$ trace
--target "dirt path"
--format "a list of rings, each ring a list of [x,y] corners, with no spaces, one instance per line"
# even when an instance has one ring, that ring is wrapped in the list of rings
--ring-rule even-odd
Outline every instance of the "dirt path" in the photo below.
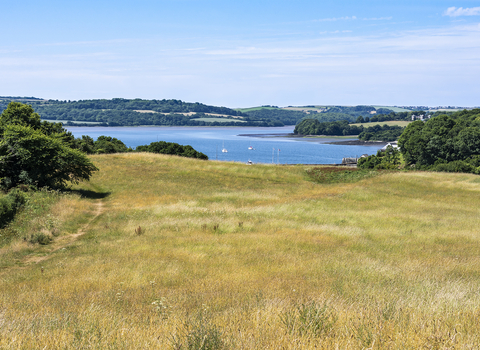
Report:
[[[37,264],[50,258],[54,252],[66,247],[73,243],[81,236],[86,233],[93,221],[105,212],[104,203],[100,200],[95,203],[95,211],[94,215],[88,222],[78,229],[76,233],[64,236],[58,237],[48,246],[49,250],[46,255],[42,256],[27,255],[23,260],[23,264],[33,264],[33,263]]]

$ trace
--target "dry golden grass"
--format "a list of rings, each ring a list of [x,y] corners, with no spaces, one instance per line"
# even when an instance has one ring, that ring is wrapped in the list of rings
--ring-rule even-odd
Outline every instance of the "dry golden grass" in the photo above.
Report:
[[[308,181],[303,166],[280,167],[265,165],[250,166],[148,154],[118,154],[92,157],[101,171],[82,189],[111,194],[102,199],[83,199],[78,196],[64,197],[50,211],[65,236],[88,225],[80,239],[54,252],[41,248],[48,258],[39,264],[9,265],[0,271],[0,349],[77,349],[81,348],[176,349],[419,349],[480,348],[480,283],[480,258],[478,229],[480,222],[480,183],[474,175],[429,173],[389,173],[355,183],[320,185]],[[97,202],[103,203],[104,212],[92,221]],[[2,250],[0,259],[12,258]],[[25,243],[13,242],[7,250]],[[33,255],[39,248],[28,246]]]

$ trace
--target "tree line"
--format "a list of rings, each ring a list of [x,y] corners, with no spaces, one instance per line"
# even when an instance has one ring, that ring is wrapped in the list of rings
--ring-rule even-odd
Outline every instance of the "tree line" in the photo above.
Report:
[[[480,109],[474,109],[457,112],[450,115],[441,115],[431,119],[426,122],[416,121],[409,124],[398,140],[398,144],[405,160],[406,164],[418,168],[442,171],[455,171],[480,173]]]
[[[147,125],[170,126],[258,126],[265,127],[293,125],[306,115],[302,112],[285,110],[277,108],[272,112],[266,109],[258,111],[243,112],[225,107],[210,106],[200,103],[190,103],[179,100],[150,100],[113,98],[115,99],[105,99],[70,101],[28,99],[28,103],[41,115],[43,119],[65,121],[66,125],[89,126],[132,126]],[[0,101],[0,110],[4,110],[12,100],[25,100],[25,98],[12,98],[2,97]],[[206,113],[223,115],[224,120],[220,121],[199,120],[212,117]]]
[[[458,111],[449,115],[443,114],[439,115],[426,121],[414,121],[408,125],[398,139],[399,149],[390,148],[385,152],[379,152],[375,155],[359,159],[358,166],[362,168],[385,169],[398,167],[400,152],[407,169],[414,169],[451,172],[463,172],[480,174],[480,109]]]
[[[359,125],[359,126],[350,124],[348,121],[321,122],[316,119],[304,119],[294,128],[294,134],[299,135],[316,135],[339,136],[345,136],[349,135],[354,136],[358,135],[358,139],[365,141],[392,141],[397,139],[405,128],[398,126],[381,125],[367,126]]]
[[[359,117],[372,121],[397,120],[401,115],[388,114],[391,110],[382,108],[376,109],[371,106],[356,106],[352,107],[338,106],[329,107],[326,112],[307,114],[302,111],[284,109],[270,106],[244,112],[226,107],[212,106],[196,102],[192,103],[174,99],[151,100],[139,99],[126,99],[120,98],[71,101],[53,100],[44,100],[32,97],[0,97],[0,111],[4,110],[10,101],[25,102],[30,103],[43,119],[65,121],[66,125],[89,126],[130,126],[147,125],[170,126],[254,126],[271,127],[289,125],[295,125],[303,119],[308,118],[313,118],[323,122],[345,120],[352,122],[356,121]],[[207,113],[225,116],[223,121],[199,120],[210,117]],[[370,113],[376,111],[383,114],[369,117]],[[183,115],[188,113],[193,115]]]

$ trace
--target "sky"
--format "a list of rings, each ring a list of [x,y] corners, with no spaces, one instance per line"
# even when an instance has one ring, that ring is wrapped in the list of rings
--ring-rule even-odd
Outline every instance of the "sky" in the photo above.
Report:
[[[366,1],[342,0],[332,1],[310,0],[134,0],[83,0],[79,1],[41,0],[0,0],[0,96],[30,96],[48,99],[71,100],[108,98],[176,99],[234,108],[267,105],[285,106],[318,105],[480,106],[480,1],[432,0],[378,0]]]

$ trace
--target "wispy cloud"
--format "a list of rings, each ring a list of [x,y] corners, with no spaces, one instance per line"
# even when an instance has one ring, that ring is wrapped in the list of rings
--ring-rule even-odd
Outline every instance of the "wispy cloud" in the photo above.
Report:
[[[358,18],[355,16],[346,16],[344,17],[327,18],[314,20],[317,22],[337,21],[346,20],[355,20]]]
[[[339,31],[341,30],[337,30],[333,31],[323,31],[318,33],[321,34],[330,34],[347,33],[352,33],[352,31],[350,30],[345,30]]]
[[[364,18],[361,20],[368,21],[377,21],[386,20],[390,20],[394,17],[391,16],[390,17],[386,17],[372,18]]]
[[[480,15],[480,7],[466,8],[460,7],[458,8],[454,7],[450,7],[444,12],[444,16],[456,17],[461,16],[469,16]]]

